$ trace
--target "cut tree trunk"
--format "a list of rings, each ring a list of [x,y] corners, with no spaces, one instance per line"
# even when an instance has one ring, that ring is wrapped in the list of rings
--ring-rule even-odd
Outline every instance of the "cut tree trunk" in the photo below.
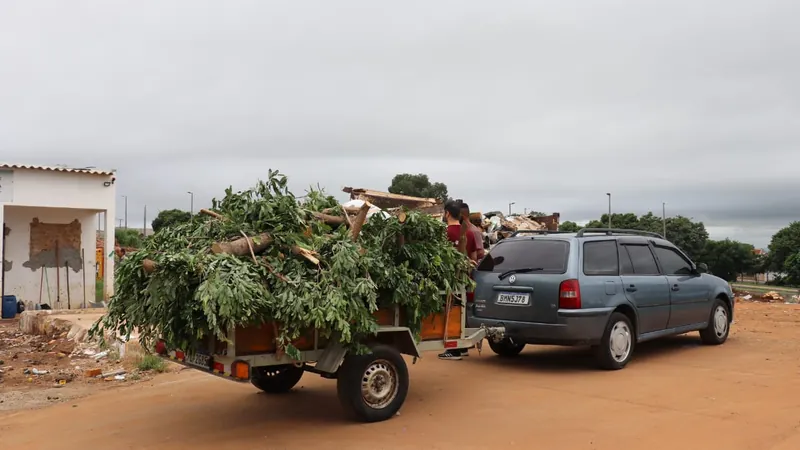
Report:
[[[145,273],[149,274],[153,273],[156,269],[156,265],[154,261],[149,259],[144,259],[142,262],[142,266]]]
[[[270,234],[266,233],[262,233],[256,237],[256,239],[242,237],[233,241],[227,242],[220,242],[212,244],[212,252],[216,254],[222,253],[235,255],[238,256],[245,256],[250,254],[250,245],[252,245],[253,251],[254,253],[258,253],[266,249],[274,241]],[[249,239],[250,244],[247,243]]]
[[[317,219],[324,222],[329,225],[337,225],[347,224],[348,222],[345,217],[331,215],[318,212],[312,212],[313,216]]]
[[[353,241],[356,241],[366,220],[370,207],[366,202],[360,209],[356,217],[353,222],[351,229],[351,236]]]

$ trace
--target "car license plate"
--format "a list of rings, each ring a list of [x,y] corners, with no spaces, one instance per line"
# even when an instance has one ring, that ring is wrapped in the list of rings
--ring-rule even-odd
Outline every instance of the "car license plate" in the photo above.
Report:
[[[530,294],[526,293],[522,294],[518,293],[500,293],[496,301],[497,304],[501,304],[519,306],[524,306],[529,304]]]
[[[184,363],[190,365],[208,370],[211,368],[211,356],[205,355],[198,353],[191,355],[186,355],[184,359]]]

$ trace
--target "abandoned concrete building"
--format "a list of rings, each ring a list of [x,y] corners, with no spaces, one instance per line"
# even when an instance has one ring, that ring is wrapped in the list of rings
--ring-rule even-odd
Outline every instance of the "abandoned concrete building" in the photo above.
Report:
[[[99,254],[96,250],[96,231],[100,221],[100,228],[113,232],[115,213],[115,172],[89,168],[72,168],[6,164],[0,163],[0,222],[3,228],[0,250],[2,257],[2,277],[0,281],[0,291],[4,296],[13,295],[31,310],[44,303],[54,309],[74,309],[96,305],[96,268],[100,254],[104,259],[103,298],[108,299],[113,293],[114,260],[106,252]]]

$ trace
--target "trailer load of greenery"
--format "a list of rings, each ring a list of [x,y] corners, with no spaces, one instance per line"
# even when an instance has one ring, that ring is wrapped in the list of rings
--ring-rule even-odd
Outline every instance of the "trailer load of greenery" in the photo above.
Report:
[[[327,336],[338,336],[341,342],[351,345],[378,329],[373,313],[381,306],[400,305],[412,330],[418,333],[423,318],[444,308],[442,290],[449,294],[469,284],[470,263],[447,239],[443,222],[420,212],[404,211],[391,215],[373,214],[365,224],[368,206],[349,212],[321,190],[312,190],[300,199],[289,192],[285,175],[271,171],[266,182],[259,181],[254,188],[236,193],[229,188],[221,200],[214,199],[212,209],[185,223],[164,228],[147,240],[139,250],[122,260],[116,270],[116,293],[109,303],[107,315],[92,328],[93,336],[130,335],[135,329],[143,346],[151,347],[157,339],[164,339],[170,348],[191,349],[192,345],[211,335],[226,341],[229,328],[273,322],[277,325],[277,345],[295,359],[300,354],[290,343],[311,327]]]

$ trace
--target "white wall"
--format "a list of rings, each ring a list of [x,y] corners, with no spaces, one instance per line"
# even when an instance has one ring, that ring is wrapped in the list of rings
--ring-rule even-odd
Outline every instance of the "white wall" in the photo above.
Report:
[[[114,258],[108,256],[114,247],[114,225],[116,197],[115,185],[111,183],[115,175],[107,175],[32,169],[5,169],[0,170],[3,176],[2,190],[0,194],[0,223],[5,221],[7,226],[11,226],[8,221],[9,210],[13,210],[18,206],[26,206],[40,208],[72,208],[86,210],[77,214],[91,215],[91,221],[84,222],[85,218],[81,215],[82,228],[86,260],[95,261],[95,231],[97,227],[97,212],[105,212],[106,220],[104,226],[110,234],[106,239],[104,286],[106,300],[114,293]],[[91,264],[91,271],[87,271],[87,295],[94,299],[94,287],[89,291],[89,277],[94,284],[94,263]],[[10,290],[13,286],[6,271],[6,294],[15,294]],[[38,292],[39,280],[37,277],[35,297],[38,303]],[[43,214],[39,221],[59,223],[43,218],[49,216]],[[10,235],[6,245],[17,246],[12,240]],[[70,212],[75,217],[63,223],[69,223],[77,217],[75,212]],[[4,242],[0,238],[0,252],[3,251]],[[10,260],[10,252],[6,250],[6,260]],[[81,284],[80,297],[82,302],[83,293]],[[51,285],[52,293],[55,294],[55,287]],[[28,250],[25,250],[25,256],[27,261]],[[17,262],[12,265],[17,271]],[[107,181],[110,186],[104,186]]]
[[[53,207],[105,210],[110,209],[109,215],[113,218],[116,198],[115,185],[104,186],[104,182],[110,182],[113,176],[94,174],[25,169],[14,169],[12,176],[13,189],[10,201],[5,195],[3,200],[8,204],[20,206]]]
[[[42,283],[43,269],[33,270],[22,265],[30,259],[30,225],[35,217],[41,222],[67,224],[77,219],[81,222],[81,245],[84,250],[83,270],[85,270],[87,307],[95,301],[96,232],[97,212],[77,209],[65,209],[6,206],[4,213],[5,223],[11,230],[5,241],[5,259],[12,264],[11,270],[5,273],[5,295],[16,295],[19,300],[23,300],[28,308],[39,302],[40,286],[42,286],[42,303],[47,303],[54,309],[67,309],[69,295],[72,310],[81,307],[84,299],[83,274],[67,268],[44,268],[46,275],[46,281]],[[67,275],[69,279],[69,293],[67,289]],[[60,297],[61,303],[55,301]]]

